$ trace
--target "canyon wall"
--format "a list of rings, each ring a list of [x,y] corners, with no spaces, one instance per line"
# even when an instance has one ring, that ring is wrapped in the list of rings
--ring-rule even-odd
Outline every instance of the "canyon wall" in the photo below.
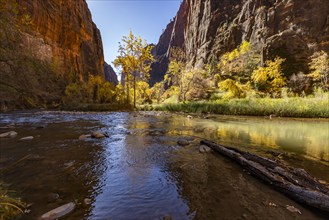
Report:
[[[280,56],[286,59],[285,72],[288,76],[299,71],[308,72],[307,65],[309,56],[315,51],[322,50],[329,52],[329,4],[328,0],[184,0],[174,20],[167,27],[160,39],[156,47],[162,48],[162,50],[156,50],[154,54],[160,60],[153,65],[152,75],[151,79],[163,79],[164,74],[167,69],[169,52],[170,48],[174,46],[178,46],[184,49],[186,54],[189,67],[201,67],[213,57],[217,58],[224,53],[233,49],[246,40],[252,43],[255,49],[262,54],[264,59],[272,59],[276,56]]]
[[[114,70],[111,65],[110,65],[105,62],[104,67],[104,72],[105,80],[114,84],[112,85],[118,85],[119,81],[118,83],[118,78]]]
[[[13,108],[29,108],[52,105],[56,106],[59,104],[65,88],[68,83],[79,81],[85,81],[89,75],[100,75],[104,76],[104,62],[102,42],[100,32],[92,20],[91,14],[85,0],[13,0],[9,1],[5,0],[1,0],[1,11],[0,20],[1,24],[0,39],[0,94],[2,98],[1,103],[2,108],[10,107]]]

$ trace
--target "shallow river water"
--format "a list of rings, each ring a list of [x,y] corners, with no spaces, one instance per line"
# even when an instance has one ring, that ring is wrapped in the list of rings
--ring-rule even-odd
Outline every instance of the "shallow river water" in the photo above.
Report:
[[[255,117],[229,117],[225,116],[189,117],[185,115],[147,112],[135,113],[81,113],[59,112],[23,112],[12,114],[0,114],[0,133],[12,130],[18,132],[18,136],[10,139],[1,139],[0,153],[0,168],[5,168],[28,155],[29,157],[2,173],[2,179],[27,202],[32,204],[30,213],[21,219],[36,219],[44,213],[69,202],[76,202],[77,208],[64,219],[128,219],[162,219],[166,216],[171,216],[173,220],[188,219],[328,219],[327,214],[304,206],[297,203],[251,176],[235,163],[213,152],[201,154],[198,150],[200,138],[206,138],[228,146],[232,146],[261,155],[271,157],[274,151],[293,166],[303,168],[317,178],[329,182],[329,120],[272,119]],[[78,140],[80,134],[88,134],[94,131],[100,131],[108,133],[109,138]],[[178,139],[186,139],[192,142],[189,146],[183,147],[177,145]],[[303,214],[293,213],[286,209],[286,205],[294,206]],[[25,136],[35,136],[32,141],[18,141]],[[14,128],[8,129],[3,126],[15,123]]]

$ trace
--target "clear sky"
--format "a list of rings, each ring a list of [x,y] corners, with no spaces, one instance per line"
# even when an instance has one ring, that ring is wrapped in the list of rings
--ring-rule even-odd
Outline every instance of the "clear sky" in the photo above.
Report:
[[[149,43],[157,43],[158,40],[163,30],[170,21],[177,13],[181,0],[87,0],[88,5],[94,21],[101,32],[103,43],[105,61],[113,66],[112,61],[116,58],[118,49],[118,42],[120,42],[123,35],[127,35],[131,29],[135,35],[139,35]]]

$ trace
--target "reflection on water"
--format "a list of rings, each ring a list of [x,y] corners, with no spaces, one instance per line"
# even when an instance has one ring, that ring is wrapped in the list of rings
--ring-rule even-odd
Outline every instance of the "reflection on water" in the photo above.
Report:
[[[30,214],[23,219],[36,219],[42,214],[65,203],[73,201],[77,203],[77,209],[65,219],[163,219],[167,214],[176,219],[324,219],[325,215],[311,210],[299,205],[250,176],[232,162],[214,153],[202,154],[198,152],[198,140],[192,142],[191,146],[183,147],[177,146],[176,141],[183,136],[192,140],[196,137],[207,138],[228,145],[248,148],[252,150],[269,149],[294,153],[302,157],[306,156],[315,159],[309,162],[303,160],[303,167],[310,171],[317,177],[329,182],[329,167],[327,162],[318,163],[318,160],[329,161],[329,129],[328,121],[289,120],[279,119],[272,120],[259,118],[241,117],[214,117],[210,119],[193,118],[189,120],[186,116],[154,113],[73,113],[37,112],[33,113],[3,114],[0,120],[0,127],[14,122],[18,138],[1,140],[0,168],[6,167],[27,155],[32,157],[17,165],[3,175],[4,180],[12,184],[11,188],[17,190],[29,203],[33,203]],[[109,138],[98,140],[78,140],[78,136],[98,130],[109,133]],[[303,215],[295,215],[284,208],[287,204],[295,206],[302,211]],[[34,135],[34,140],[26,142],[18,141],[20,137]],[[276,203],[278,208],[268,207],[269,203]],[[0,128],[0,132],[8,131],[6,128]]]
[[[267,119],[252,117],[222,117],[218,116],[211,120],[197,119],[190,120],[185,118],[183,121],[173,120],[173,123],[177,125],[180,124],[191,129],[183,129],[183,134],[198,135],[210,139],[218,141],[224,144],[235,146],[237,145],[254,146],[283,150],[292,152],[329,162],[329,120],[318,121],[310,120],[278,119],[271,120]]]

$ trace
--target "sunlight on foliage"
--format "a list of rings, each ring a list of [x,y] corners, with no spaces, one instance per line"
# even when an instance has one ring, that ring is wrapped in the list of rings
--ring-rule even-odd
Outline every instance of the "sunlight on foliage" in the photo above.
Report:
[[[221,81],[218,86],[222,90],[227,91],[226,96],[225,94],[224,98],[242,98],[246,97],[246,91],[244,90],[244,86],[236,82],[231,79],[226,79],[225,81]]]
[[[266,61],[266,66],[264,67],[260,67],[252,73],[252,79],[255,84],[257,89],[262,92],[270,94],[275,97],[277,97],[281,94],[281,90],[284,85],[286,85],[285,78],[283,75],[281,64],[286,60],[278,57],[273,61]]]
[[[329,88],[329,57],[327,53],[323,51],[319,51],[321,52],[316,52],[309,58],[311,58],[311,62],[309,64],[310,68],[312,72],[309,75],[309,77],[311,77],[315,83],[323,89],[327,91]]]
[[[151,63],[154,59],[152,53],[151,55],[152,46],[148,45],[146,41],[143,41],[141,37],[137,37],[130,31],[129,36],[123,36],[122,41],[124,43],[119,43],[119,56],[113,61],[114,65],[120,69],[124,77],[124,84],[126,87],[127,103],[130,103],[130,89],[133,88],[133,106],[136,107],[137,83],[141,81],[147,82],[149,78],[149,73],[151,69]]]

